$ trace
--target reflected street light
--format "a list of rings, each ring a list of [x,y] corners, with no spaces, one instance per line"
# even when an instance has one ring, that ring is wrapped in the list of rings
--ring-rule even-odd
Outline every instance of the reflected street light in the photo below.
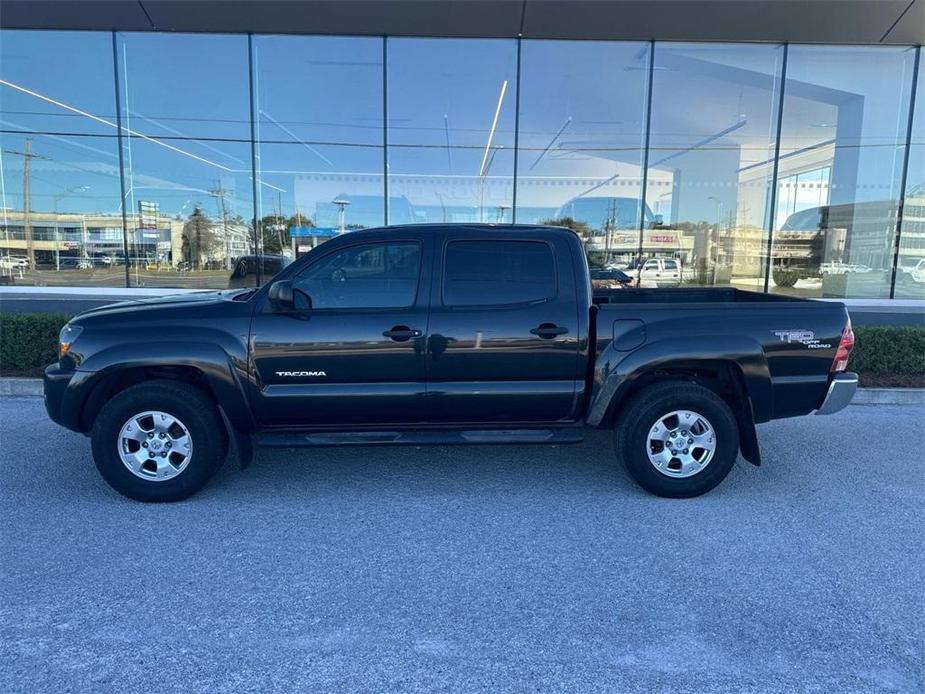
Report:
[[[338,206],[338,217],[339,233],[345,233],[345,209],[351,203],[347,200],[343,199],[335,199],[332,203]]]

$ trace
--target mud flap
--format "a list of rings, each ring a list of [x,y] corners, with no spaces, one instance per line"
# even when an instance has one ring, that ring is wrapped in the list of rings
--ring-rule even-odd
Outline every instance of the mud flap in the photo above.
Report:
[[[235,456],[237,458],[239,469],[243,470],[250,466],[254,456],[254,448],[251,434],[241,432],[235,428],[221,407],[219,409],[225,426],[229,436],[229,440]]]
[[[751,399],[743,394],[739,401],[745,405],[736,409],[736,416],[739,432],[740,450],[744,459],[756,466],[760,466],[761,461],[756,429],[753,416]]]

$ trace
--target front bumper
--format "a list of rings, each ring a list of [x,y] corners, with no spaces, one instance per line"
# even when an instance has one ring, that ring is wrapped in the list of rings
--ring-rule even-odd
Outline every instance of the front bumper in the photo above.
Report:
[[[825,415],[832,414],[841,410],[847,406],[853,398],[858,386],[858,374],[852,372],[838,373],[832,378],[825,398],[815,414],[820,415]]]
[[[60,425],[69,428],[73,428],[73,424],[65,419],[63,415],[64,411],[63,405],[66,391],[75,372],[71,370],[64,370],[56,363],[46,367],[44,374],[44,402],[46,410],[51,420]]]

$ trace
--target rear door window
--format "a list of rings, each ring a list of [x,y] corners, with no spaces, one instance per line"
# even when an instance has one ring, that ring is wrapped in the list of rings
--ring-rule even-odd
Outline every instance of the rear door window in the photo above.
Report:
[[[451,241],[446,247],[442,294],[444,306],[483,306],[521,304],[548,300],[556,297],[556,280],[555,261],[551,247],[547,243],[538,241],[464,241]]]

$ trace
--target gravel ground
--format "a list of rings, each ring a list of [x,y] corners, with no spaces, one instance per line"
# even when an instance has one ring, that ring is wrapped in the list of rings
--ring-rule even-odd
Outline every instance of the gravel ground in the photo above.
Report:
[[[228,465],[201,495],[177,505],[146,505],[123,499],[103,484],[90,460],[89,441],[47,421],[39,399],[6,398],[0,405],[0,494],[2,498],[0,601],[0,690],[7,691],[516,691],[904,691],[925,690],[923,619],[925,463],[920,431],[925,411],[895,406],[853,407],[838,415],[777,422],[760,427],[764,466],[739,463],[719,489],[696,500],[663,500],[644,494],[612,460],[609,433],[593,431],[585,444],[568,447],[514,447],[264,450],[245,472]]]

